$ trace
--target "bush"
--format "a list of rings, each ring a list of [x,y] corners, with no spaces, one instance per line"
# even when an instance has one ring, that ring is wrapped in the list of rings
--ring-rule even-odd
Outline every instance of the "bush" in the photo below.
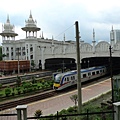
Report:
[[[39,109],[35,111],[34,116],[36,117],[40,117],[42,114],[42,110]]]
[[[5,95],[8,96],[11,94],[11,90],[8,86],[6,89],[5,87]]]

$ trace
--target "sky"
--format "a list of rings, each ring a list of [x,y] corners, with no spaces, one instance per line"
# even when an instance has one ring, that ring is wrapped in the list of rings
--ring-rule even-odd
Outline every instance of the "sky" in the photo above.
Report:
[[[23,32],[21,28],[25,26],[25,20],[28,20],[31,11],[33,18],[33,19],[37,21],[37,27],[41,27],[41,31],[38,32],[38,36],[39,38],[43,31],[44,38],[52,39],[52,35],[55,40],[63,40],[65,34],[65,40],[71,40],[75,41],[76,40],[75,35],[75,23],[77,20],[79,24],[79,28],[81,39],[88,43],[92,43],[93,37],[93,28],[95,32],[95,38],[96,42],[102,41],[106,41],[109,42],[110,40],[110,30],[112,29],[112,25],[114,29],[120,29],[120,1],[118,0],[66,0],[0,0],[0,34],[2,31],[2,24],[6,23],[7,17],[9,14],[10,23],[15,26],[15,33],[19,33],[15,40],[24,39],[26,35],[24,31]],[[0,37],[0,45],[2,42],[2,37]]]

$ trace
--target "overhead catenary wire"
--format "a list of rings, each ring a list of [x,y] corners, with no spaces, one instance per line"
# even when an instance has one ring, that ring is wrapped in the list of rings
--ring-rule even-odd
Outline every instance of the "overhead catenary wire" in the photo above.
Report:
[[[76,24],[72,24],[71,26],[66,29],[56,36],[54,37],[56,38],[60,36],[60,35],[64,33]]]

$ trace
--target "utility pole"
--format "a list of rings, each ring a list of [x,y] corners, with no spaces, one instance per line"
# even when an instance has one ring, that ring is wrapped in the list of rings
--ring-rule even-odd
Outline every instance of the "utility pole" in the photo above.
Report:
[[[20,72],[20,70],[19,59],[19,47],[18,49],[18,76]]]
[[[112,103],[114,103],[114,97],[113,84],[113,74],[112,61],[112,55],[111,48],[112,50],[111,46],[109,47],[110,53],[110,73],[111,83],[112,95]]]
[[[109,48],[110,52],[110,73],[111,83],[112,95],[112,110],[114,111],[114,105],[113,107],[114,99],[114,93],[113,82],[114,84],[113,79],[113,73],[112,60],[112,55],[111,48],[112,50],[111,44]],[[114,120],[114,113],[113,114],[113,120]]]
[[[78,112],[81,113],[82,109],[82,98],[81,85],[81,73],[80,60],[80,50],[79,46],[80,42],[79,44],[79,38],[80,38],[79,34],[78,21],[75,22],[76,30],[76,44],[77,50],[76,48],[77,52],[77,83],[78,97]]]

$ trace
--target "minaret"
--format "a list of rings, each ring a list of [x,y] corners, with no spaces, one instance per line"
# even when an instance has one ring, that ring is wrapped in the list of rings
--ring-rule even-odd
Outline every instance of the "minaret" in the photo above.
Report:
[[[93,48],[93,55],[95,52],[95,42],[96,44],[95,37],[95,32],[93,28],[93,42],[92,40]]]
[[[54,39],[52,35],[52,45],[54,45]]]
[[[37,38],[37,31],[40,31],[40,27],[39,29],[36,24],[37,24],[37,22],[36,20],[34,21],[30,10],[30,14],[29,17],[27,21],[25,21],[25,27],[21,28],[23,31],[26,31],[26,38],[29,38],[27,39],[32,38]],[[32,34],[31,35],[31,33],[32,33]]]
[[[52,48],[51,46],[52,50],[52,54],[54,54],[54,47],[55,49],[54,44],[54,39],[52,35]]]
[[[112,30],[110,32],[110,43],[112,48],[113,48],[115,43],[114,36],[114,32],[113,27],[112,25]]]
[[[65,48],[66,50],[65,41],[65,35],[64,33],[64,37],[63,48],[63,54],[65,54]]]
[[[0,33],[1,37],[2,35],[2,40],[4,43],[4,40],[15,40],[15,36],[18,36],[17,32],[16,34],[14,30],[16,29],[15,28],[14,25],[12,25],[10,24],[9,15],[7,15],[7,20],[5,24],[3,25],[2,26],[2,33]]]
[[[44,39],[43,32],[42,30],[42,35],[41,39]]]

